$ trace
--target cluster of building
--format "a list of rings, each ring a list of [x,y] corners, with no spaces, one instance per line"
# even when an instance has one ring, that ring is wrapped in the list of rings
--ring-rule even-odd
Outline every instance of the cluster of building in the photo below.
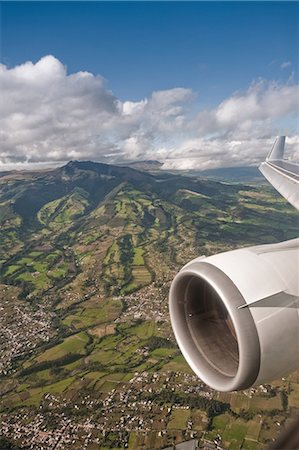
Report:
[[[123,301],[124,301],[126,306],[120,318],[115,321],[123,322],[129,320],[136,320],[140,319],[145,320],[155,320],[155,322],[169,320],[168,303],[167,299],[170,285],[159,282],[154,282],[149,285],[125,297],[115,297]]]
[[[12,365],[14,360],[26,354],[30,354],[41,343],[49,341],[53,334],[53,330],[51,326],[53,315],[45,305],[38,304],[34,310],[31,305],[25,302],[22,302],[17,299],[17,295],[11,294],[12,288],[9,286],[1,285],[2,293],[0,301],[0,337],[1,347],[0,374],[5,375],[11,371]]]
[[[93,393],[77,393],[71,401],[62,395],[48,393],[44,396],[38,413],[24,409],[8,414],[2,414],[2,435],[32,449],[88,449],[91,444],[104,445],[113,436],[115,443],[124,446],[128,446],[130,432],[147,434],[154,430],[158,436],[165,436],[169,433],[168,426],[172,413],[179,405],[160,404],[154,400],[150,399],[150,394],[154,394],[158,401],[160,392],[165,388],[187,393],[193,392],[198,394],[202,391],[205,396],[211,395],[207,387],[199,385],[197,377],[179,372],[159,373],[144,372],[136,374],[126,383],[121,382],[109,392],[98,391]],[[184,435],[187,439],[197,438],[197,433],[192,431],[192,424],[186,424]]]

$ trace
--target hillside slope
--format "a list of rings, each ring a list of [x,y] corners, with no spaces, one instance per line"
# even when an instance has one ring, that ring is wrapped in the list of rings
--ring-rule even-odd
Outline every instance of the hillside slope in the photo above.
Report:
[[[212,392],[194,377],[181,356],[174,341],[169,322],[167,300],[170,281],[179,268],[192,258],[246,245],[279,241],[296,237],[298,226],[298,213],[269,187],[238,184],[234,185],[164,173],[154,175],[129,168],[89,162],[74,161],[61,168],[45,172],[5,173],[0,177],[0,207],[1,227],[0,240],[2,272],[1,328],[1,373],[0,386],[2,419],[8,424],[4,435],[11,438],[16,431],[14,422],[22,429],[19,445],[34,444],[34,448],[41,448],[40,435],[32,429],[30,440],[26,431],[29,416],[33,426],[39,419],[48,433],[46,443],[58,436],[65,448],[80,448],[88,433],[78,431],[86,419],[95,422],[90,444],[97,442],[101,448],[114,447],[128,443],[130,448],[159,448],[172,442],[174,436],[180,441],[193,431],[199,435],[212,423],[216,434],[220,427],[233,427],[233,417],[227,413],[229,404],[236,415],[243,409],[249,416],[239,418],[243,432],[234,448],[240,448],[256,422],[255,448],[262,448],[267,439],[267,415],[261,424],[258,417],[264,400],[279,422],[288,418],[280,399],[284,386],[277,388],[271,399],[263,399],[258,391],[251,401],[244,395],[225,397]],[[57,430],[63,429],[65,417],[69,418],[69,426],[76,443],[71,446]],[[174,404],[183,411],[186,405],[193,405],[189,412],[179,417]],[[293,383],[295,394],[299,388],[294,377],[285,383]],[[289,403],[296,407],[296,397],[289,394]],[[227,432],[228,445],[236,439]],[[166,393],[161,396],[162,385]],[[40,411],[37,419],[36,407]]]

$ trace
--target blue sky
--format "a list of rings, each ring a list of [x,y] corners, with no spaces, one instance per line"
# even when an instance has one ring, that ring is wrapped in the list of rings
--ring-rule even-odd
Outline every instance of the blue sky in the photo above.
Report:
[[[235,90],[244,88],[258,77],[284,79],[290,74],[280,69],[282,62],[298,63],[298,22],[299,6],[297,2],[133,2],[9,2],[2,5],[2,60],[9,65],[15,65],[28,60],[36,61],[46,54],[52,54],[68,66],[69,71],[87,70],[93,73],[99,73],[107,79],[109,88],[121,99],[138,99],[149,95],[153,90],[184,86],[199,92],[208,104],[224,98]]]
[[[18,127],[18,140],[11,128],[14,122],[7,116],[4,121],[6,148],[0,162],[66,160],[74,157],[116,161],[120,159],[159,158],[163,161],[176,161],[175,166],[213,166],[216,160],[198,157],[202,148],[210,148],[211,153],[223,144],[227,145],[227,164],[238,164],[235,147],[231,147],[232,141],[249,149],[247,154],[239,152],[244,163],[255,164],[262,156],[257,153],[258,139],[265,139],[268,144],[275,133],[284,132],[297,136],[296,123],[298,84],[299,3],[294,2],[121,2],[1,2],[1,17],[2,32],[1,59],[5,69],[2,74],[7,91],[8,108]],[[81,153],[67,134],[82,112],[96,121],[86,134],[77,139],[82,147],[89,147],[92,139],[92,150]],[[60,111],[63,105],[67,117],[70,94],[78,107],[77,116],[64,123]],[[23,111],[24,99],[32,105],[32,111]],[[90,72],[91,78],[84,78],[79,74],[83,71]],[[45,121],[52,122],[52,128],[45,129]],[[189,154],[189,162],[184,161],[183,154]],[[40,126],[40,134],[37,138],[36,126]],[[39,91],[39,102],[34,102]],[[38,155],[31,148],[38,148]],[[64,98],[59,106],[59,98]],[[16,103],[16,91],[19,99]]]

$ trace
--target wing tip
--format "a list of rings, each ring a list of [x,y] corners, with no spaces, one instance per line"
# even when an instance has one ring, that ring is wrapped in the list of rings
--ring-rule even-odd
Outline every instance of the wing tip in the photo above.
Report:
[[[273,146],[266,159],[266,161],[277,160],[282,160],[284,156],[285,144],[285,142],[286,136],[278,136]]]

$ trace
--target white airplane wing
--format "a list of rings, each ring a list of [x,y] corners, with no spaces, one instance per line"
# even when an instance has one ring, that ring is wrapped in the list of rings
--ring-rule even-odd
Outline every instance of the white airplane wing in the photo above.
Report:
[[[298,281],[299,253],[299,237],[285,242],[261,245],[233,250],[205,257],[195,258],[184,266],[174,279],[171,285],[169,299],[170,317],[174,334],[184,357],[198,377],[215,390],[226,392],[247,389],[254,385],[260,385],[279,378],[299,368],[299,285]],[[299,166],[284,159],[285,136],[281,136],[276,141],[269,155],[261,165],[260,170],[275,188],[299,211]]]
[[[285,136],[279,136],[277,139],[265,162],[260,165],[259,169],[265,177],[281,195],[287,199],[298,211],[299,209],[299,164],[295,164],[283,159],[284,155],[285,141]]]

